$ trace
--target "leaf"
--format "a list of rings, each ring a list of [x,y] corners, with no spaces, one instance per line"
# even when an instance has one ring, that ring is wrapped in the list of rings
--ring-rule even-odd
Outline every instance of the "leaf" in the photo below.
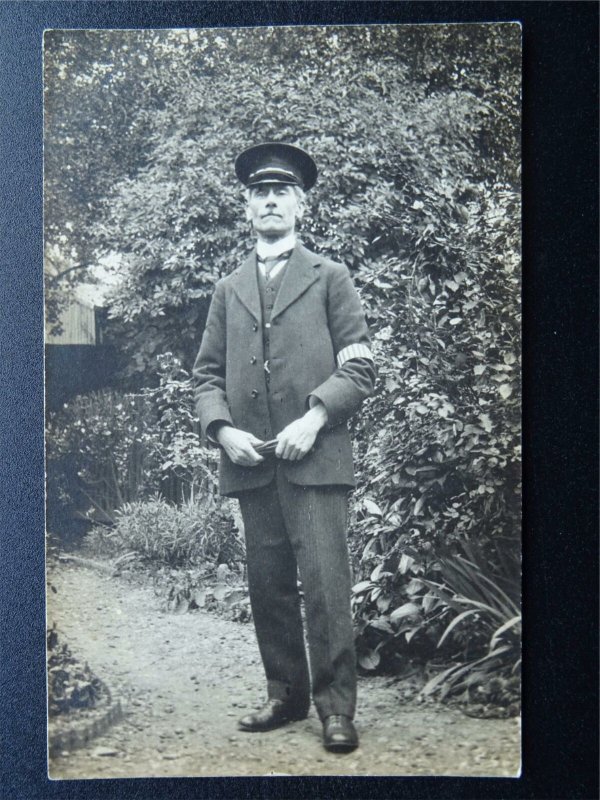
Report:
[[[463,612],[453,619],[447,627],[438,642],[437,647],[439,648],[448,636],[452,630],[466,618],[478,612],[478,609],[471,609]]]
[[[418,594],[423,588],[423,584],[420,579],[415,577],[410,580],[405,589],[406,595],[412,596]]]
[[[364,498],[363,503],[368,513],[372,515],[382,517],[383,513],[377,504],[372,500],[368,498]]]
[[[487,433],[491,432],[493,428],[493,424],[489,415],[484,413],[484,414],[479,415],[479,419],[481,422],[482,426]]]
[[[381,658],[379,652],[375,650],[371,650],[358,656],[358,662],[361,667],[366,670],[372,670],[376,669],[380,662]]]
[[[463,321],[461,317],[456,317],[449,320],[449,324],[454,326],[459,324]]]
[[[206,590],[196,590],[193,594],[193,599],[196,605],[200,608],[205,607],[206,603],[206,597],[207,593]]]
[[[424,614],[428,614],[440,601],[431,593],[427,593],[422,599],[421,604]]]
[[[228,586],[222,583],[220,584],[216,584],[213,590],[213,594],[216,600],[221,601],[224,599],[228,591]]]
[[[502,398],[506,399],[512,395],[513,389],[511,385],[505,383],[499,386],[498,391]]]
[[[402,574],[406,574],[410,568],[414,565],[415,559],[406,553],[402,553],[398,567],[398,571]]]
[[[421,691],[421,694],[426,695],[431,694],[451,676],[453,681],[464,674],[472,670],[481,664],[510,650],[510,647],[501,647],[499,649],[465,665],[461,664],[454,665],[441,673],[428,682]]]
[[[413,511],[413,515],[416,516],[420,515],[421,512],[425,503],[426,497],[427,496],[423,495],[416,501]]]
[[[492,637],[489,647],[491,652],[494,649],[496,645],[504,633],[511,628],[521,623],[521,614],[518,614],[509,620],[497,629]]]
[[[410,643],[411,639],[422,629],[421,626],[417,626],[412,628],[404,633],[405,639],[407,643]]]
[[[387,595],[380,595],[377,599],[377,607],[380,613],[385,613],[389,610],[392,600],[391,596]]]
[[[373,587],[373,583],[369,580],[365,580],[360,582],[351,588],[354,594],[360,594],[364,592],[369,588]]]
[[[474,375],[478,376],[482,375],[486,370],[486,365],[475,365],[473,369]]]
[[[364,561],[371,552],[376,545],[378,541],[378,536],[372,536],[366,544],[362,554],[362,561]]]
[[[391,623],[397,623],[405,617],[416,616],[420,614],[420,609],[414,602],[407,602],[393,611],[390,616]]]
[[[443,671],[428,681],[423,688],[420,693],[425,696],[432,694],[445,679],[460,668],[460,665],[454,665]]]
[[[246,591],[241,588],[236,589],[231,589],[227,594],[224,599],[224,604],[229,608],[245,598],[246,596]]]
[[[390,623],[387,619],[380,618],[376,619],[370,620],[367,626],[387,633],[393,636],[394,630]]]

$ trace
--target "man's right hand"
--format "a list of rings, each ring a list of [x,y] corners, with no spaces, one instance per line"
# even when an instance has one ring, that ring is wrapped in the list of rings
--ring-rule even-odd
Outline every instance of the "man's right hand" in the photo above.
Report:
[[[250,433],[233,427],[228,425],[223,425],[217,432],[216,437],[219,443],[223,448],[232,462],[238,465],[252,467],[257,465],[264,461],[263,457],[255,451],[253,445],[262,444],[261,440]]]

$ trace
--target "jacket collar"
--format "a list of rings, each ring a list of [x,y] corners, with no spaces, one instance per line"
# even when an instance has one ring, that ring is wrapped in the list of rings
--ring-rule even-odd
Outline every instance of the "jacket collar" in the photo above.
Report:
[[[312,253],[298,242],[286,266],[279,291],[274,304],[271,319],[282,313],[286,308],[298,299],[319,276],[314,267],[320,263],[319,257]],[[240,300],[258,322],[261,318],[261,310],[257,276],[256,253],[253,251],[244,262],[238,273],[234,282],[234,289]]]

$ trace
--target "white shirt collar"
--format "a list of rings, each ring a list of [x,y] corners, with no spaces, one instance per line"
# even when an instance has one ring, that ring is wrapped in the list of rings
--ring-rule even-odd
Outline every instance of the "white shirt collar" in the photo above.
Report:
[[[263,258],[271,258],[294,248],[296,244],[296,238],[294,232],[284,238],[272,243],[265,242],[261,240],[257,240],[256,249],[257,255]]]

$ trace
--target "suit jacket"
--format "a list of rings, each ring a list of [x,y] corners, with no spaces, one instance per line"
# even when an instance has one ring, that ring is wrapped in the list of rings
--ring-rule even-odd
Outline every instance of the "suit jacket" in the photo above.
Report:
[[[255,253],[251,254],[243,265],[217,283],[198,355],[193,370],[196,406],[204,433],[213,422],[223,420],[264,440],[273,439],[286,425],[305,414],[311,394],[324,404],[328,413],[328,424],[320,433],[312,450],[300,462],[282,461],[286,476],[293,483],[304,485],[355,485],[350,438],[345,423],[366,397],[372,394],[375,374],[371,362],[361,359],[348,361],[341,367],[336,367],[336,355],[353,344],[369,345],[369,337],[361,304],[346,267],[314,254],[298,243],[290,256],[272,311],[270,334],[270,384],[268,398],[263,365],[262,322]],[[242,491],[267,485],[274,477],[274,461],[270,459],[255,467],[236,466],[222,451],[219,477],[220,493],[233,496]]]

